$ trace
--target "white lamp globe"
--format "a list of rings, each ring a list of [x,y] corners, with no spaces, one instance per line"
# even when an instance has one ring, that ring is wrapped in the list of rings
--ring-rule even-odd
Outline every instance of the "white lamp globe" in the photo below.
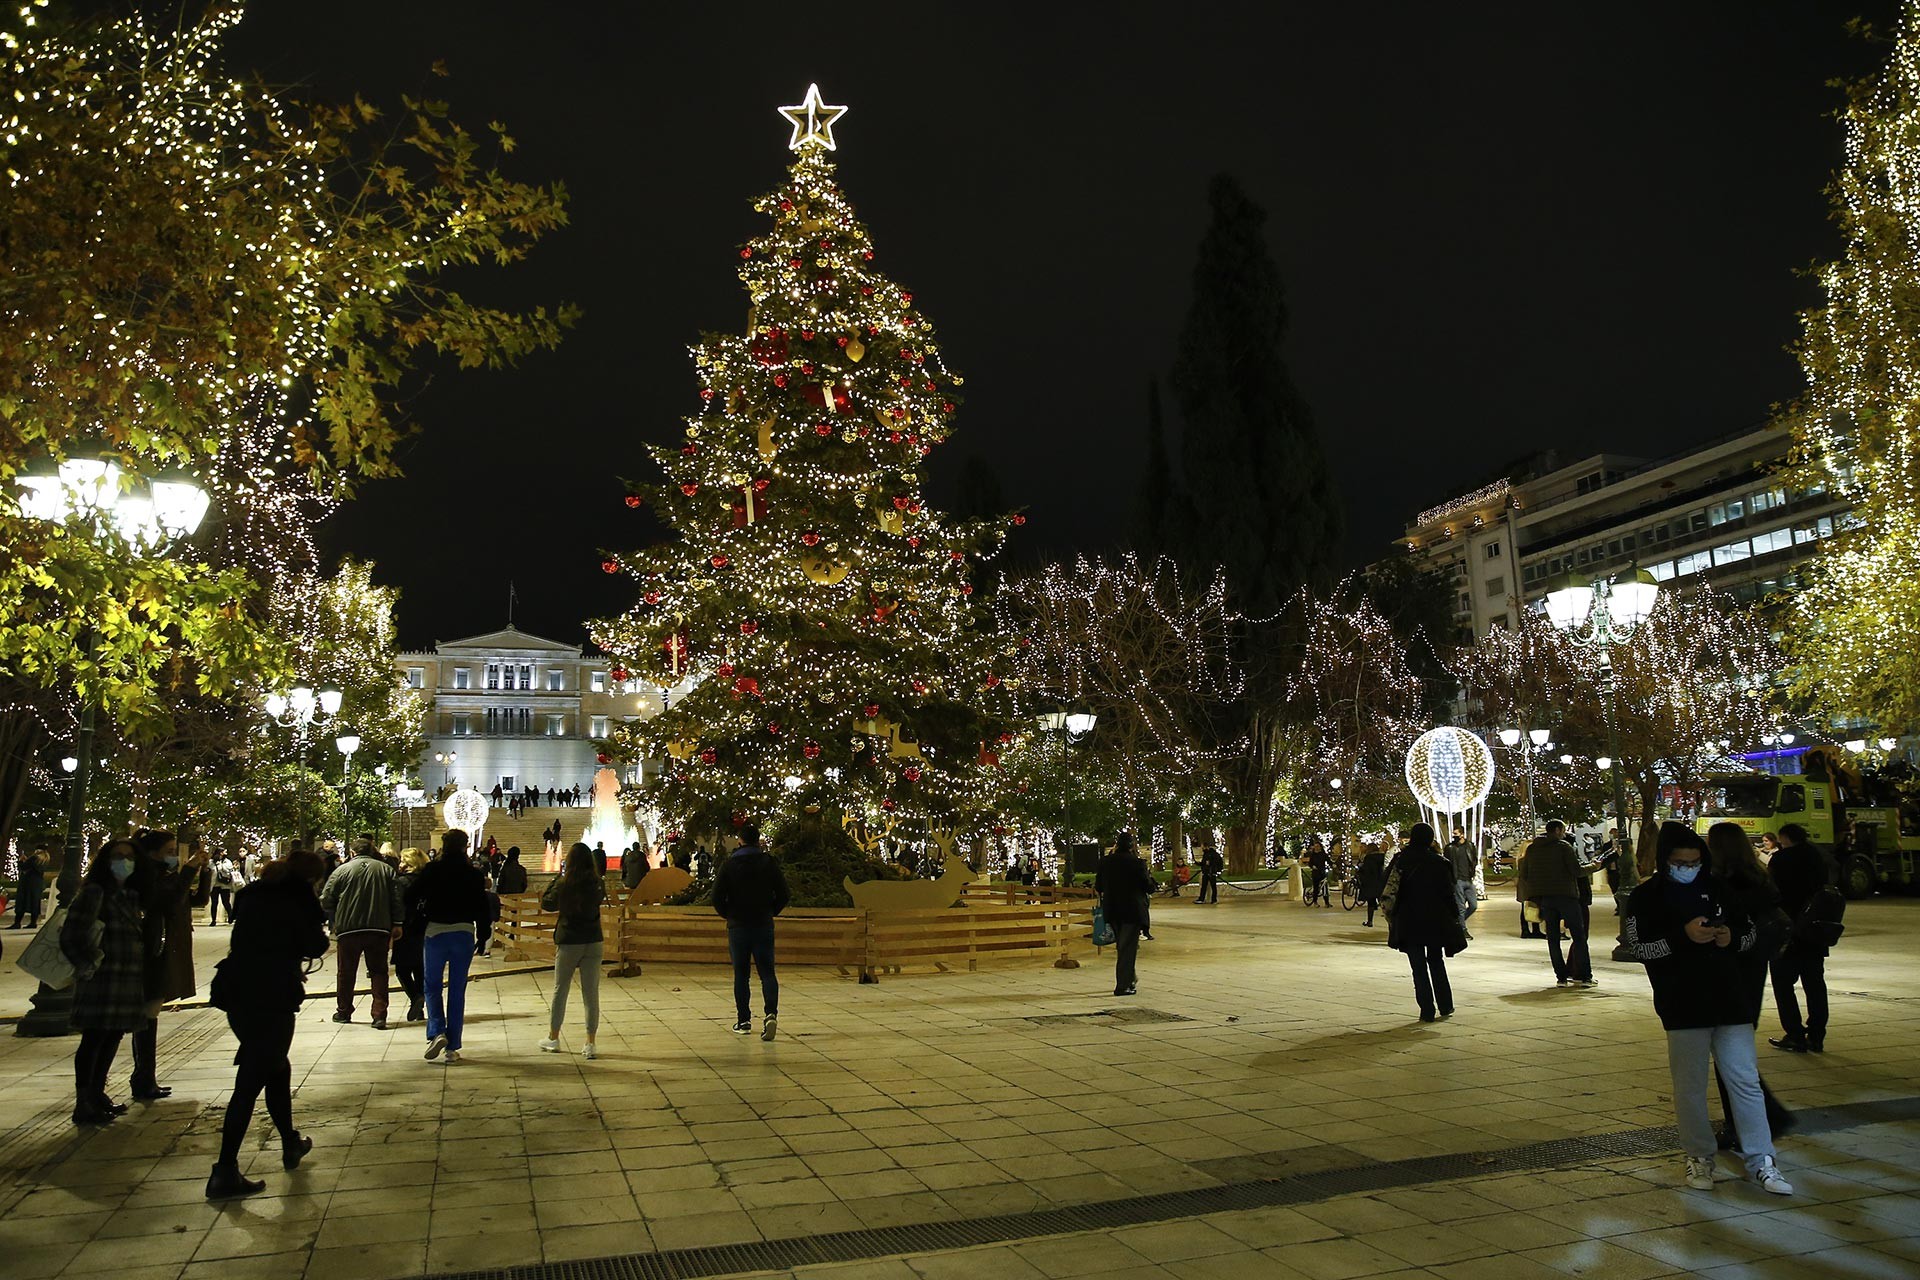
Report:
[[[1659,593],[1658,583],[1649,572],[1642,568],[1614,578],[1611,590],[1609,607],[1615,621],[1630,629],[1645,621],[1653,612]]]
[[[1405,778],[1419,803],[1434,814],[1462,814],[1483,804],[1490,792],[1494,774],[1492,754],[1480,736],[1459,727],[1446,726],[1423,733],[1409,749],[1405,764]]]
[[[1583,579],[1576,573],[1570,571],[1555,581],[1555,586],[1545,595],[1545,606],[1550,621],[1555,628],[1564,631],[1573,631],[1585,623],[1592,607],[1593,591],[1591,583]]]

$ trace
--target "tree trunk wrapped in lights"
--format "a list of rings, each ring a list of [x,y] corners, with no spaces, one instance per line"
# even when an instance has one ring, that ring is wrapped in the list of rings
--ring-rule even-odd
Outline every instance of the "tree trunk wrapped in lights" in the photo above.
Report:
[[[807,104],[789,110],[797,155],[784,184],[755,204],[773,226],[739,249],[738,271],[752,302],[744,334],[707,336],[693,352],[701,402],[680,445],[649,449],[666,482],[639,491],[678,537],[634,554],[610,556],[605,566],[634,578],[639,599],[622,617],[592,624],[592,634],[627,676],[684,688],[660,717],[621,728],[615,742],[631,757],[665,761],[655,804],[694,829],[777,815],[822,812],[874,824],[964,826],[989,800],[982,743],[996,739],[1013,696],[1005,681],[1016,640],[995,638],[973,597],[973,567],[997,551],[1014,516],[960,523],[935,510],[922,495],[924,458],[950,434],[960,387],[912,294],[880,273],[871,241],[840,188],[831,159],[833,109],[810,94]],[[668,666],[667,641],[684,635],[686,669]]]

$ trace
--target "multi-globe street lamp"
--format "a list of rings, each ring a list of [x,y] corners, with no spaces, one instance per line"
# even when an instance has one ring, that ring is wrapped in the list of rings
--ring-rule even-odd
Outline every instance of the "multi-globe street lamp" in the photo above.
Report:
[[[341,841],[343,850],[347,850],[351,837],[351,824],[348,803],[348,792],[350,781],[351,759],[361,746],[361,737],[353,734],[343,734],[335,738],[336,749],[343,755],[343,767],[341,787]]]
[[[206,492],[188,477],[169,475],[148,479],[124,473],[115,461],[93,458],[71,458],[24,469],[13,480],[22,492],[18,507],[23,518],[53,524],[70,524],[99,536],[113,530],[146,555],[164,555],[171,544],[196,532],[211,504]],[[68,906],[76,894],[85,851],[84,828],[86,793],[92,765],[97,696],[88,694],[80,698],[73,755],[62,760],[62,767],[71,775],[63,859],[56,881],[56,906]],[[66,1034],[70,993],[41,985],[30,1012],[17,1024],[16,1034],[38,1036]]]
[[[445,791],[450,782],[451,769],[457,762],[458,754],[454,751],[436,752],[433,757],[436,763],[441,763],[443,767],[443,785],[441,791]]]
[[[1545,596],[1546,613],[1553,626],[1593,650],[1600,669],[1607,737],[1607,759],[1612,765],[1619,760],[1614,649],[1629,642],[1635,629],[1646,622],[1658,602],[1659,582],[1644,569],[1634,568],[1612,578],[1590,578],[1570,570]],[[1616,905],[1624,920],[1625,899],[1637,883],[1637,856],[1630,844],[1619,856]],[[1606,768],[1613,780],[1614,821],[1624,840],[1630,829],[1627,821],[1624,768]],[[1616,947],[1614,959],[1621,959],[1624,951]]]
[[[1551,731],[1543,728],[1509,727],[1498,730],[1498,737],[1504,747],[1522,751],[1524,755],[1524,819],[1525,839],[1531,839],[1537,832],[1537,817],[1534,786],[1534,761],[1537,754],[1552,747]]]
[[[1072,864],[1069,784],[1070,780],[1070,765],[1069,748],[1091,735],[1097,723],[1097,714],[1090,711],[1075,712],[1055,711],[1038,716],[1038,725],[1050,732],[1059,732],[1062,736],[1062,818],[1060,866],[1056,881],[1058,887],[1063,889],[1071,886]]]
[[[343,697],[341,690],[329,688],[316,691],[309,686],[299,685],[284,693],[275,691],[268,694],[264,701],[268,716],[275,722],[285,727],[294,728],[302,733],[313,727],[324,724],[339,713]]]

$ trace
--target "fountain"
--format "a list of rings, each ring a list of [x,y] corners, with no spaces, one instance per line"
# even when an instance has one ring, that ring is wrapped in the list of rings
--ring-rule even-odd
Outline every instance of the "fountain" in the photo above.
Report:
[[[602,844],[608,853],[608,867],[610,876],[620,867],[622,852],[639,840],[639,833],[632,818],[618,800],[620,785],[614,768],[602,767],[596,771],[590,791],[592,804],[589,825],[582,839],[590,848]]]

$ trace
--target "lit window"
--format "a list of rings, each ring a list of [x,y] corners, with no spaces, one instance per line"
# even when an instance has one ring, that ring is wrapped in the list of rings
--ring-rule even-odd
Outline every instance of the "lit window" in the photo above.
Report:
[[[472,732],[470,714],[457,714],[452,717],[452,736],[471,736]]]
[[[498,690],[500,669],[497,664],[487,664],[485,669],[486,681],[486,688],[490,690]]]
[[[1488,560],[1499,559],[1502,555],[1502,544],[1497,541],[1486,543],[1484,551],[1484,558]]]
[[[496,713],[495,709],[489,707],[485,713],[485,732],[490,735],[497,732]]]
[[[590,688],[593,693],[605,693],[607,685],[608,673],[604,671],[593,671],[590,678]]]
[[[455,669],[454,676],[454,689],[463,691],[470,689],[470,670],[465,668]]]
[[[1683,576],[1702,571],[1710,567],[1712,562],[1710,554],[1705,550],[1689,553],[1678,558],[1675,563],[1675,576]]]
[[[408,670],[408,687],[416,689],[424,689],[424,669],[416,667]]]
[[[531,691],[532,686],[532,665],[520,665],[518,689]]]
[[[1671,580],[1675,575],[1675,565],[1673,561],[1664,561],[1648,566],[1648,571],[1656,581],[1663,582]]]
[[[564,687],[564,673],[558,669],[547,671],[547,690],[552,691],[562,691]]]
[[[1744,540],[1718,546],[1712,550],[1712,561],[1715,567],[1744,560],[1750,557],[1751,553],[1749,542]]]
[[[546,736],[553,737],[559,737],[564,735],[564,715],[550,714],[546,716]]]
[[[592,717],[591,722],[591,732],[590,736],[596,739],[603,739],[608,736],[609,726],[609,717],[601,715]]]

